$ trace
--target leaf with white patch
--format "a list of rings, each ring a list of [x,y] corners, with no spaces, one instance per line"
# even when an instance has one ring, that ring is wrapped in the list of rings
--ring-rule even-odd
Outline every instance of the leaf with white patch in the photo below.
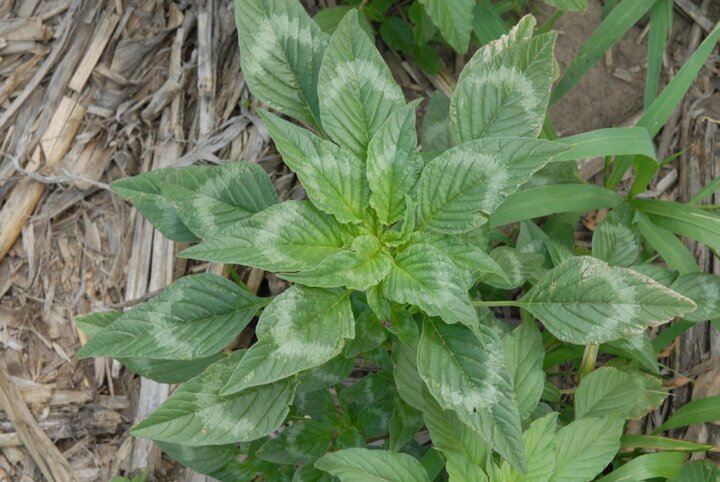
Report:
[[[533,16],[526,16],[506,35],[480,48],[464,68],[452,97],[450,111],[451,123],[456,140],[461,143],[486,137],[537,137],[541,129],[549,101],[555,66],[553,55],[554,44],[557,34],[552,32],[531,37],[535,22]]]
[[[327,451],[331,438],[331,429],[328,424],[310,420],[301,420],[282,431],[278,436],[267,441],[255,452],[258,458],[280,465],[289,464],[299,464],[316,459],[321,456]]]
[[[77,354],[83,358],[88,357],[105,356],[117,358],[131,358],[135,357],[168,360],[191,360],[214,356],[231,342],[251,320],[264,301],[226,279],[212,274],[198,274],[181,278],[153,299],[126,312],[96,334]]]
[[[647,333],[643,333],[636,335],[626,336],[610,342],[606,345],[611,349],[619,352],[628,359],[636,361],[644,368],[658,375],[659,373],[658,361],[651,341]]]
[[[323,127],[333,140],[347,149],[360,159],[366,159],[368,145],[371,139],[392,112],[406,104],[403,94],[372,40],[359,24],[357,10],[351,10],[343,19],[331,38],[320,69],[318,89],[320,93],[320,109]]]
[[[557,434],[557,446],[555,466],[550,482],[576,482],[580,480],[591,480],[603,470],[612,460],[620,447],[620,439],[623,433],[624,420],[605,416],[588,418],[577,420],[560,429]]]
[[[445,468],[448,474],[448,482],[488,482],[488,477],[481,466],[474,464],[467,459],[464,455],[453,452],[445,452],[446,462]]]
[[[285,380],[228,396],[221,396],[220,391],[244,352],[234,352],[230,357],[215,363],[199,376],[179,386],[168,399],[148,417],[133,427],[130,432],[137,437],[150,438],[157,441],[175,443],[192,446],[207,445],[218,445],[255,440],[277,429],[287,415],[294,392],[293,381]]]
[[[186,467],[203,474],[210,474],[220,469],[236,460],[240,451],[234,444],[206,446],[190,446],[161,442],[157,444],[166,455],[179,462]]]
[[[443,37],[456,52],[463,54],[467,52],[473,25],[473,9],[476,3],[472,0],[457,0],[453,1],[441,0],[420,0],[432,22],[439,30]]]
[[[297,0],[235,0],[235,16],[241,54],[241,64],[244,77],[254,96],[281,112],[319,127],[318,82],[319,70],[329,38],[308,15]]]
[[[404,344],[396,340],[393,344],[393,348],[391,353],[393,362],[393,376],[398,395],[411,407],[419,411],[424,411],[423,390],[424,383],[421,378],[417,370],[416,351]]]
[[[442,407],[454,411],[460,420],[483,435],[488,443],[517,469],[525,471],[525,463],[521,438],[521,422],[513,390],[512,376],[501,341],[493,331],[479,324],[475,332],[462,325],[448,325],[437,320],[426,319],[418,349],[418,370],[429,391]]]
[[[521,420],[528,418],[539,402],[543,392],[545,383],[545,374],[543,370],[543,362],[545,354],[542,336],[535,323],[526,322],[505,336],[503,342],[514,383],[514,389]]]
[[[422,135],[422,143],[423,153],[434,156],[452,147],[454,144],[453,136],[449,118],[450,104],[450,98],[441,91],[434,91],[431,96],[423,118],[421,131]]]
[[[341,482],[386,482],[390,481],[397,482],[429,482],[428,475],[420,463],[410,455],[381,450],[373,450],[362,448],[350,448],[326,454],[315,462],[315,467],[339,478]]]
[[[274,272],[308,270],[315,267],[328,257],[343,251],[348,236],[347,229],[339,225],[333,217],[320,211],[307,201],[288,201],[271,206],[224,234],[182,251],[178,256],[194,259],[223,263],[240,264]]]
[[[312,368],[301,373],[299,378],[300,382],[297,391],[301,393],[317,390],[329,386],[336,385],[349,377],[353,370],[355,358],[347,358],[343,355],[339,355],[320,366]]]
[[[278,276],[289,281],[315,287],[333,288],[342,286],[356,290],[363,291],[381,282],[387,275],[391,269],[392,259],[373,235],[362,235],[354,239],[350,248],[330,256],[313,269],[291,274],[278,273]]]
[[[175,206],[177,214],[184,224],[200,239],[207,239],[220,233],[229,227],[252,216],[277,202],[277,196],[266,172],[257,163],[247,162],[237,162],[212,167],[194,166],[187,173],[195,178],[198,184],[196,188],[189,188],[176,183],[160,183],[161,194],[171,200]]]
[[[449,258],[432,245],[420,243],[411,245],[396,256],[389,275],[383,282],[383,292],[387,298],[400,303],[407,303],[417,306],[431,316],[439,316],[449,323],[474,323],[478,319],[464,286],[462,274]]]
[[[371,190],[370,203],[381,221],[388,225],[402,219],[406,206],[406,197],[414,188],[424,167],[424,163],[417,152],[417,135],[415,127],[415,110],[421,98],[391,113],[370,141],[367,158],[367,177]]]
[[[268,129],[283,160],[297,175],[314,205],[326,213],[334,215],[340,222],[359,222],[364,219],[369,200],[370,193],[363,162],[349,152],[328,141],[321,138],[304,129],[266,111],[260,111],[260,116]]]
[[[698,306],[695,311],[686,314],[682,317],[688,321],[699,322],[717,318],[720,318],[720,279],[717,275],[706,273],[692,273],[682,275],[671,284],[670,288],[675,291],[691,299]]]
[[[477,279],[483,283],[501,289],[513,289],[521,286],[531,277],[542,268],[544,257],[538,253],[528,252],[523,252],[507,246],[501,246],[494,249],[490,252],[490,257],[500,269],[500,274],[496,271],[489,271],[480,275]]]
[[[388,392],[392,390],[393,382],[389,377],[383,374],[371,374],[362,378],[358,381],[342,390],[339,395],[340,399],[349,403],[362,404],[366,405],[376,403],[385,397]]]
[[[628,204],[621,204],[597,225],[592,238],[592,252],[594,256],[607,262],[612,265],[623,266],[629,266],[633,264],[640,253],[640,242],[639,237],[632,227],[634,212]]]
[[[667,392],[663,390],[661,380],[655,377],[630,370],[622,370],[612,367],[602,367],[593,371],[582,379],[575,393],[575,409],[576,419],[609,415],[616,415],[624,419],[635,419],[640,418],[659,405],[667,397]]]
[[[461,233],[486,223],[490,214],[511,194],[527,181],[534,173],[567,147],[549,141],[527,138],[503,138],[495,137],[475,140],[452,148],[430,161],[422,172],[418,186],[419,230],[427,229],[447,233]]]
[[[388,338],[388,333],[381,322],[373,311],[369,308],[364,310],[356,317],[355,328],[355,337],[347,343],[344,355],[349,358],[354,357],[361,353],[370,351],[381,345]]]
[[[522,474],[505,462],[501,466],[503,477],[503,482],[528,482],[547,481],[552,474],[555,466],[556,438],[555,434],[558,414],[554,412],[534,421],[522,435],[522,440],[527,460],[527,472]]]
[[[396,397],[393,403],[394,406],[389,428],[389,448],[393,451],[399,451],[409,442],[413,439],[416,433],[423,425],[423,417],[421,412],[414,409],[404,402],[401,397]]]
[[[322,365],[341,353],[347,339],[354,338],[354,319],[347,291],[312,288],[295,285],[276,297],[273,301],[263,312],[256,328],[258,342],[250,348],[238,365],[221,393],[226,396],[249,388],[274,382],[308,369]]]
[[[583,345],[605,343],[622,337],[640,333],[649,326],[657,326],[693,310],[696,306],[691,300],[671,290],[649,278],[629,269],[610,266],[603,261],[585,256],[579,256],[567,260],[550,271],[520,299],[520,305],[540,320],[553,335],[565,342]]]

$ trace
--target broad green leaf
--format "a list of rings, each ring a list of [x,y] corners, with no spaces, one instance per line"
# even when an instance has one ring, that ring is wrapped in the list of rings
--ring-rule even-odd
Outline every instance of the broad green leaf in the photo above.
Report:
[[[331,288],[344,286],[350,289],[363,291],[381,282],[390,272],[392,260],[375,236],[363,235],[354,239],[350,248],[330,256],[313,269],[291,274],[279,273],[280,277],[296,283],[300,283],[309,286]]]
[[[359,24],[357,11],[353,10],[345,16],[331,38],[321,66],[318,87],[320,95],[320,109],[323,128],[336,142],[347,149],[360,159],[366,159],[368,145],[371,139],[391,113],[405,105],[404,95],[371,39]]]
[[[692,401],[680,407],[671,415],[669,419],[653,432],[656,433],[682,427],[709,422],[717,422],[720,418],[720,396],[712,396]]]
[[[421,175],[418,187],[418,207],[419,215],[418,230],[428,229],[446,233],[457,233],[464,232],[486,223],[489,216],[505,199],[529,179],[531,175],[548,162],[551,158],[564,150],[563,146],[548,141],[525,138],[486,138],[465,143],[448,150],[428,163]]]
[[[670,288],[692,300],[698,306],[695,311],[686,314],[682,317],[687,321],[700,322],[720,317],[720,277],[707,273],[691,273],[682,275],[671,284]]]
[[[521,221],[559,213],[582,212],[603,208],[613,208],[622,202],[622,198],[615,192],[599,186],[582,184],[561,184],[544,186],[515,192],[507,197],[505,201],[493,212],[489,222],[491,227],[501,226]]]
[[[313,460],[323,455],[327,450],[331,440],[331,430],[329,425],[311,420],[301,420],[282,431],[278,436],[267,441],[257,451],[257,458],[281,465],[288,464],[299,464]]]
[[[678,278],[678,272],[658,264],[647,264],[634,265],[632,269],[642,274],[651,278],[669,288],[673,282]]]
[[[339,225],[332,217],[318,210],[309,201],[287,201],[267,208],[229,232],[182,251],[178,256],[194,259],[224,263],[241,264],[275,272],[308,270],[315,267],[331,255],[341,252],[346,244],[347,230]]]
[[[513,390],[512,376],[501,341],[494,332],[480,324],[475,332],[462,325],[448,325],[438,320],[426,319],[418,349],[418,370],[429,391],[443,408],[455,411],[460,420],[479,432],[494,449],[519,470],[524,471],[525,463],[521,441],[520,417]]]
[[[387,339],[388,334],[383,325],[374,312],[370,309],[366,309],[359,314],[356,318],[355,325],[355,337],[348,342],[344,355],[347,357],[354,357],[363,352],[367,352],[377,347]]]
[[[214,167],[194,166],[185,171],[186,175],[193,176],[198,184],[196,188],[192,189],[173,183],[160,183],[161,194],[170,199],[175,206],[177,214],[184,224],[200,239],[207,239],[221,233],[229,227],[252,216],[277,202],[277,196],[267,174],[259,165],[249,162],[237,162]]]
[[[514,384],[514,390],[520,416],[522,420],[527,419],[539,402],[543,392],[545,383],[545,375],[542,364],[545,354],[542,337],[540,332],[534,323],[524,322],[523,324],[504,337],[503,343]]]
[[[433,445],[437,449],[441,450],[446,455],[457,454],[468,463],[478,467],[484,466],[490,453],[488,445],[478,432],[459,420],[458,416],[453,410],[444,410],[425,388],[424,393],[424,408],[422,412],[424,417],[425,423],[430,433]]]
[[[311,391],[297,391],[293,403],[299,414],[305,415],[315,420],[335,420],[337,415],[334,397],[330,393],[326,388],[322,388]]]
[[[658,363],[652,343],[646,332],[641,334],[623,337],[608,343],[607,346],[614,350],[619,351],[622,355],[631,360],[636,361],[644,368],[655,374],[659,373]]]
[[[681,474],[684,463],[687,456],[682,453],[676,453],[667,452],[661,453],[645,454],[633,459],[604,477],[598,479],[598,482],[638,481],[642,481],[661,477],[665,479],[675,478]]]
[[[297,390],[299,392],[313,391],[322,388],[340,383],[350,376],[353,370],[355,358],[347,358],[343,355],[339,355],[323,365],[304,371],[300,376],[300,383]]]
[[[189,468],[203,474],[210,474],[220,469],[236,459],[240,452],[236,446],[232,445],[190,446],[161,442],[157,443],[165,454]]]
[[[339,478],[341,482],[379,482],[398,481],[429,482],[427,474],[418,461],[410,455],[381,450],[373,450],[362,448],[350,448],[326,454],[315,462],[315,467]]]
[[[623,432],[623,420],[606,416],[582,419],[572,422],[558,431],[557,436],[557,446],[555,466],[550,482],[574,482],[591,480],[605,468],[612,460],[620,447],[620,438]]]
[[[420,0],[420,1],[428,15],[439,30],[442,36],[455,51],[461,54],[467,53],[472,27],[474,0],[457,0],[453,1],[439,0]]]
[[[416,410],[424,412],[423,389],[424,384],[417,370],[416,350],[396,340],[393,344],[392,354],[393,364],[393,376],[398,394],[408,405]]]
[[[488,482],[489,479],[481,467],[470,462],[464,455],[453,452],[445,452],[446,462],[445,468],[449,477],[449,482]]]
[[[355,8],[355,7],[347,5],[339,5],[341,6],[323,8],[318,11],[313,18],[324,33],[331,35],[335,31],[345,15],[351,10]]]
[[[552,334],[565,342],[577,344],[600,344],[623,337],[640,333],[649,326],[657,326],[693,310],[695,306],[691,300],[636,272],[626,268],[612,267],[603,261],[585,256],[579,256],[567,260],[549,272],[522,297],[520,304],[543,323]]]
[[[322,365],[341,353],[347,340],[354,337],[354,319],[347,291],[312,288],[295,285],[276,297],[263,311],[255,331],[259,341],[250,348],[235,369],[221,393],[226,396],[252,387],[277,381],[308,369]]]
[[[493,271],[482,273],[478,276],[478,280],[483,283],[497,288],[510,290],[522,286],[528,278],[534,279],[534,275],[543,269],[544,256],[537,253],[527,252],[522,252],[516,249],[506,246],[501,246],[494,249],[490,252],[490,257],[500,269],[500,273]]]
[[[224,353],[218,353],[208,357],[191,360],[166,360],[137,357],[131,358],[118,358],[118,361],[131,371],[141,376],[163,383],[182,383],[200,374],[211,364],[225,357]],[[91,339],[103,329],[122,316],[123,312],[119,311],[112,311],[108,312],[96,312],[76,319],[76,325]]]
[[[406,195],[411,193],[418,180],[424,164],[417,151],[417,135],[415,127],[415,110],[420,100],[411,103],[391,113],[370,141],[367,159],[367,177],[371,190],[370,203],[381,221],[386,224],[391,224],[403,218],[406,205]]]
[[[501,467],[504,478],[502,482],[522,482],[547,481],[553,473],[555,466],[556,438],[555,434],[558,414],[554,412],[534,421],[522,435],[522,440],[527,460],[527,472],[522,474],[505,462]]]
[[[627,267],[634,263],[640,253],[640,241],[632,226],[633,210],[626,204],[621,204],[598,224],[593,234],[592,241],[592,251],[594,256],[607,262],[612,265]]]
[[[636,419],[643,416],[653,409],[660,405],[667,395],[660,379],[638,372],[621,370],[613,367],[602,367],[593,371],[582,379],[576,391],[575,398],[575,409],[576,419],[609,415],[616,415],[624,419]]]
[[[586,10],[588,4],[588,0],[543,0],[548,4],[555,7],[560,10],[568,12],[581,12]]]
[[[316,136],[309,131],[262,110],[260,115],[268,129],[283,160],[298,176],[310,199],[317,208],[336,217],[341,222],[359,222],[364,219],[369,200],[370,193],[364,171],[364,164],[360,159],[329,141]]]
[[[447,256],[429,244],[413,244],[395,257],[390,273],[383,283],[383,292],[387,298],[400,303],[408,303],[419,307],[431,316],[439,316],[449,323],[474,323],[478,319],[463,283],[462,274]]]
[[[383,374],[371,374],[362,378],[358,381],[348,387],[344,388],[340,394],[340,399],[351,403],[367,405],[375,403],[383,399],[388,392],[392,389],[393,382],[390,378]]]
[[[373,439],[383,437],[387,437],[390,429],[390,423],[394,408],[392,399],[384,399],[372,404],[363,406],[359,410],[356,418],[355,425],[366,439]]]
[[[243,355],[243,352],[236,352],[229,357],[215,363],[199,376],[179,386],[167,401],[148,417],[133,427],[130,432],[137,437],[150,438],[157,441],[175,443],[192,446],[205,445],[217,445],[254,440],[268,434],[278,428],[289,411],[289,405],[292,401],[294,391],[293,382],[288,380],[250,389],[230,396],[221,396],[220,391]]]
[[[683,467],[679,477],[672,479],[672,482],[704,482],[720,480],[720,468],[711,460],[705,460],[701,461],[686,463]]]
[[[649,435],[645,435],[627,434],[622,437],[621,442],[621,448],[632,449],[640,449],[663,450],[683,452],[704,452],[713,448],[715,445],[707,444],[701,444],[693,442],[665,437]]]
[[[720,249],[720,217],[708,210],[682,203],[659,200],[633,200],[632,205],[645,214],[656,225],[680,235],[685,236],[707,245],[715,250]]]
[[[422,145],[423,153],[430,153],[435,155],[452,147],[454,144],[453,136],[449,118],[450,104],[450,98],[441,91],[434,91],[431,96],[424,115],[422,123]]]
[[[134,357],[171,360],[193,360],[215,355],[229,344],[251,320],[264,301],[226,279],[212,274],[198,274],[181,278],[151,300],[126,312],[94,336],[77,354],[81,357],[107,356],[118,358],[130,358]]]
[[[291,482],[333,482],[337,480],[329,474],[314,467],[314,463],[308,463],[296,469]],[[335,8],[341,8],[340,6]]]
[[[531,37],[535,22],[533,16],[526,16],[506,35],[480,48],[464,68],[452,97],[450,112],[451,123],[456,140],[462,143],[486,137],[537,137],[541,130],[550,95],[555,64],[553,53],[556,36],[554,32]]]
[[[389,448],[393,451],[399,451],[409,442],[414,438],[415,434],[423,425],[423,417],[421,412],[414,409],[405,403],[402,398],[396,397],[394,401],[393,413],[390,422],[389,432],[390,436],[389,441]]]
[[[244,77],[254,96],[281,112],[319,127],[318,76],[323,55],[328,42],[327,36],[307,14],[301,4],[295,0],[235,0],[235,17],[241,54],[241,64]]]

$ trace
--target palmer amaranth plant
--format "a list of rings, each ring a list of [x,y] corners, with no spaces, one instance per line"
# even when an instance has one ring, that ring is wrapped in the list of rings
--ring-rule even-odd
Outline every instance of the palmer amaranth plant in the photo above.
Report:
[[[423,149],[418,151],[415,101],[409,103],[353,10],[346,14],[331,37],[322,32],[296,0],[238,0],[236,6],[243,72],[254,95],[272,109],[298,121],[300,126],[266,110],[259,113],[284,161],[303,184],[308,200],[279,202],[268,175],[256,164],[247,162],[159,170],[113,183],[113,191],[133,204],[166,238],[196,244],[180,253],[185,258],[255,267],[293,283],[275,297],[258,297],[239,283],[209,273],[184,276],[150,301],[123,312],[96,313],[77,320],[90,339],[80,352],[83,357],[113,356],[139,375],[179,386],[165,403],[131,430],[134,435],[155,440],[167,454],[194,469],[222,480],[365,481],[590,481],[643,480],[650,478],[696,480],[718,473],[712,465],[685,464],[687,452],[708,450],[707,446],[660,436],[624,435],[625,420],[641,418],[667,398],[655,354],[669,338],[650,339],[645,330],[683,316],[672,335],[692,323],[720,317],[720,283],[715,276],[699,273],[674,232],[720,248],[720,218],[703,209],[659,200],[636,200],[658,168],[648,128],[605,129],[554,141],[543,126],[557,68],[553,55],[556,33],[535,33],[535,20],[527,15],[505,36],[479,49],[464,69],[451,99],[434,94],[423,123]],[[574,165],[574,159],[602,155],[616,156],[617,170],[634,165],[637,179],[628,199],[604,187],[557,181],[557,173]],[[574,226],[583,210],[613,208],[593,233],[592,251],[575,245]],[[649,110],[661,126],[689,84],[686,75],[671,83]],[[702,407],[690,404],[657,431],[703,421]],[[247,350],[226,350],[259,312],[254,343]],[[561,391],[547,380],[546,367],[574,367],[561,374],[577,388]],[[670,268],[651,263],[660,256]],[[542,226],[531,220],[551,215]]]

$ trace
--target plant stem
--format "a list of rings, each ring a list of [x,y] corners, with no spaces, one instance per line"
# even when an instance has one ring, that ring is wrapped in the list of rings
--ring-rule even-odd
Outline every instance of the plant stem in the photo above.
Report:
[[[520,307],[524,305],[520,302],[511,300],[491,301],[485,301],[479,300],[477,301],[472,301],[472,304],[477,307],[506,307],[504,306]]]
[[[581,380],[587,375],[592,372],[595,368],[598,352],[599,345],[596,344],[586,345],[583,355],[579,372],[578,379]]]

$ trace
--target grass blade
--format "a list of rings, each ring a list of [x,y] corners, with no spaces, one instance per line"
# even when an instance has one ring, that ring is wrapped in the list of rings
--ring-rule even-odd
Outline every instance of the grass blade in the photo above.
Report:
[[[628,128],[609,128],[596,130],[560,139],[556,141],[571,146],[571,149],[560,154],[553,158],[552,161],[565,161],[596,157],[603,157],[613,155],[637,155],[646,157],[657,162],[655,148],[647,129],[640,127],[632,127]]]
[[[651,8],[649,39],[647,60],[648,62],[644,94],[644,106],[646,110],[656,98],[663,58],[663,57],[672,27],[672,13],[674,0],[658,0],[656,4]]]
[[[720,420],[720,396],[713,396],[693,401],[681,407],[663,424],[654,431],[655,434],[668,430],[707,422],[714,422]]]

